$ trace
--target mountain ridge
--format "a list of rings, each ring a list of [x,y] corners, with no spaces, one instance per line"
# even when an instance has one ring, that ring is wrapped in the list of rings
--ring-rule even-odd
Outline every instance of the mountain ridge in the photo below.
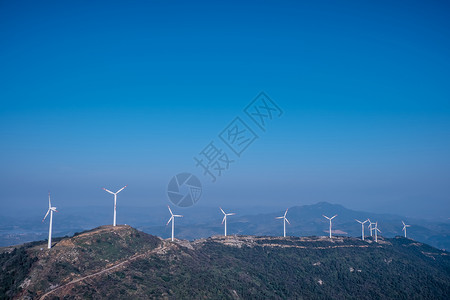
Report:
[[[393,214],[381,214],[352,210],[341,205],[324,202],[320,202],[315,204],[290,207],[287,216],[291,224],[287,224],[287,233],[296,236],[324,235],[328,233],[328,221],[322,215],[338,215],[333,221],[333,234],[338,234],[358,237],[361,236],[361,226],[354,219],[365,220],[369,217],[373,222],[379,221],[378,226],[381,230],[383,236],[394,237],[398,235],[403,235],[402,228],[402,220],[413,226],[408,230],[408,236],[423,243],[428,243],[441,249],[450,249],[450,224],[444,223],[428,223],[423,220],[417,222],[424,225],[418,225],[415,219],[409,219]],[[236,215],[227,220],[229,233],[256,235],[262,235],[277,236],[282,234],[282,222],[274,218],[284,214],[284,209],[277,212],[248,215]],[[224,230],[220,224],[221,218],[214,226],[209,223],[191,224],[187,226],[180,222],[177,228],[177,236],[191,240],[220,233]],[[164,235],[164,231],[160,230],[156,227],[140,227],[139,229],[152,234]],[[365,225],[365,233],[369,235],[369,231]]]
[[[141,232],[127,225],[112,226],[106,225],[54,242],[51,250],[45,249],[45,241],[31,243],[17,247],[1,248],[2,271],[0,281],[5,282],[6,275],[17,274],[8,290],[4,291],[0,298],[27,299],[52,299],[57,296],[70,299],[99,298],[137,299],[152,298],[174,299],[183,298],[214,298],[243,299],[263,297],[276,299],[289,298],[328,298],[335,299],[350,298],[369,299],[355,287],[364,288],[366,279],[375,283],[368,288],[369,294],[385,298],[393,292],[401,298],[418,295],[431,299],[445,299],[450,293],[450,259],[448,253],[418,242],[400,237],[391,239],[381,237],[378,244],[370,238],[364,241],[358,238],[341,236],[330,239],[324,236],[300,237],[290,237],[252,236],[248,235],[216,236],[190,241],[177,239],[173,242]],[[29,261],[29,268],[7,265],[10,260]],[[400,292],[392,287],[384,277],[396,281],[394,285],[407,291]],[[401,272],[406,272],[409,277],[402,279],[397,278]],[[420,286],[422,291],[417,292],[415,286]],[[22,276],[18,271],[24,269]]]
[[[385,237],[393,237],[403,234],[401,220],[413,226],[408,231],[408,237],[441,249],[450,249],[450,222],[446,221],[434,222],[403,217],[393,214],[387,214],[373,213],[349,209],[339,204],[334,204],[326,202],[321,202],[314,204],[293,206],[289,209],[288,218],[292,223],[286,227],[288,234],[299,236],[324,235],[328,229],[328,222],[321,214],[339,215],[333,220],[333,234],[353,236],[361,236],[361,227],[354,219],[362,220],[369,218],[373,221],[379,221],[378,225]],[[176,224],[176,236],[183,239],[193,240],[223,233],[222,214],[218,207],[194,207],[187,209],[180,209],[180,213],[186,216]],[[255,235],[264,235],[277,236],[282,234],[282,225],[276,217],[284,214],[285,209],[279,209],[278,211],[253,214],[253,209],[238,210],[227,206],[225,211],[238,213],[227,220],[229,233]],[[170,228],[164,225],[170,217],[166,207],[162,206],[154,210],[122,208],[119,212],[119,222],[129,224],[136,228],[149,234],[165,237],[170,236]],[[22,226],[19,219],[14,223],[8,222],[4,225],[0,219],[0,245],[5,246],[46,238],[49,225],[43,224],[38,227],[43,216],[39,215],[33,220],[30,216]],[[97,210],[91,221],[89,215],[83,214],[81,220],[70,211],[58,214],[54,221],[54,236],[70,236],[75,233],[107,223],[110,218],[97,218]],[[109,210],[102,210],[104,217],[108,216],[107,211],[113,213]],[[34,232],[35,228],[39,228],[40,232]],[[366,226],[365,233],[369,234]]]

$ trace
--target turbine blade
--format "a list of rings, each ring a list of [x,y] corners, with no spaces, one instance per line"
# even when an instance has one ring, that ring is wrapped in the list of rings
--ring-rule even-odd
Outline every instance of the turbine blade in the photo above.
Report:
[[[226,219],[226,215],[225,214],[222,221],[222,225]]]
[[[354,220],[357,221],[357,222],[362,224],[364,223],[356,219]]]
[[[172,215],[166,224],[166,226],[171,222],[174,217],[172,216],[174,215]]]
[[[50,211],[50,208],[45,215],[42,221],[43,223],[44,221],[48,215]]]
[[[51,207],[51,203],[50,196],[50,192],[48,193],[49,201],[49,210]]]
[[[223,214],[225,215],[226,214],[222,208],[220,207],[219,207]]]
[[[286,209],[284,216],[285,217],[287,215],[288,209]]]
[[[283,216],[279,217],[274,218],[276,219],[283,219],[285,217]]]
[[[111,194],[115,194],[113,192],[105,188],[102,189]]]
[[[171,209],[169,205],[168,207],[169,211],[172,216],[173,216],[172,210]]]
[[[228,215],[235,215],[235,213],[227,213],[229,214],[225,214]]]
[[[289,220],[286,218],[285,219],[288,224],[290,224]]]
[[[183,215],[172,215],[175,217],[183,217]]]
[[[405,221],[401,221],[404,226],[407,225],[403,222]]]
[[[117,194],[127,187],[127,185],[121,188],[121,189],[116,192],[116,194]]]
[[[331,219],[335,218],[337,215],[338,214],[334,215]]]

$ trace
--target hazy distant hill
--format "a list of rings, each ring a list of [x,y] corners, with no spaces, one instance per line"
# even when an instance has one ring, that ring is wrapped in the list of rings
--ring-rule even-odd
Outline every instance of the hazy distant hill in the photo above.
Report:
[[[450,223],[447,219],[442,222],[408,218],[387,214],[378,214],[351,210],[340,205],[321,202],[313,205],[295,206],[290,208],[288,214],[291,225],[286,226],[288,235],[298,236],[325,235],[328,228],[328,222],[321,214],[331,215],[338,214],[337,218],[333,220],[333,230],[339,235],[358,237],[361,233],[361,227],[354,219],[363,220],[369,218],[373,221],[378,221],[382,234],[387,237],[402,235],[402,220],[411,225],[408,229],[408,236],[415,240],[429,244],[440,249],[450,249]],[[262,208],[231,208],[226,207],[226,211],[238,213],[228,219],[229,234],[259,235],[282,236],[282,221],[274,218],[281,215],[285,212],[281,210]],[[186,209],[173,208],[179,213],[183,214],[184,218],[177,220],[176,229],[176,236],[183,239],[193,240],[223,233],[222,214],[218,207],[194,207]],[[112,222],[112,207],[92,207],[88,212],[83,208],[61,208],[60,213],[55,215],[53,228],[55,236],[69,236],[77,232]],[[19,219],[23,214],[17,214],[14,218],[6,217],[0,218],[0,246],[19,244],[30,241],[45,239],[48,234],[48,223],[41,223],[45,209],[42,214],[26,216],[24,220]],[[165,225],[170,215],[166,206],[161,206],[148,208],[136,208],[119,205],[118,210],[118,224],[128,224],[147,233],[163,237],[170,237],[171,227]],[[366,226],[366,234],[369,233]]]
[[[364,241],[355,238],[339,237],[330,240],[324,237],[290,237],[286,238],[245,236],[215,237],[190,242],[181,240],[171,242],[136,230],[128,226],[103,226],[90,231],[56,241],[52,249],[47,251],[45,242],[36,242],[15,248],[2,248],[0,256],[0,298],[43,299],[146,299],[151,298],[184,299],[218,298],[233,299],[407,299],[450,299],[450,258],[448,253],[405,238],[381,239],[380,243],[374,243],[371,239]]]
[[[402,220],[411,225],[408,229],[408,237],[421,242],[427,243],[440,249],[450,249],[450,223],[433,222],[387,214],[378,214],[348,209],[341,205],[324,202],[311,205],[295,206],[290,208],[287,217],[291,224],[287,226],[287,234],[293,236],[327,235],[329,222],[321,214],[329,216],[338,215],[333,221],[333,234],[357,237],[361,236],[361,225],[354,219],[365,220],[369,217],[373,222],[378,221],[382,236],[391,237],[402,235]],[[237,215],[228,218],[228,233],[233,234],[258,235],[280,236],[283,232],[282,221],[274,218],[284,214],[284,211],[251,215],[241,215],[237,210]],[[207,213],[202,211],[203,215],[197,215],[187,216],[178,222],[176,229],[178,238],[193,240],[223,233],[222,216],[218,208]],[[163,226],[138,226],[140,230],[160,236],[167,236],[171,231]],[[207,222],[201,222],[204,214],[208,216]],[[210,215],[217,216],[215,220],[210,219]],[[197,220],[197,223],[187,220],[191,218]],[[365,234],[370,234],[366,225]]]

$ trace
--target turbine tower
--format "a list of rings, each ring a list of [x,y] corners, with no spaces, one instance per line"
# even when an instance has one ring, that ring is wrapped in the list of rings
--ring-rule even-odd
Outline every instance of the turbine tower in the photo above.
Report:
[[[52,207],[51,204],[50,196],[50,192],[48,193],[49,201],[49,206],[48,210],[43,219],[42,222],[44,222],[44,221],[50,212],[49,232],[48,245],[48,249],[52,248],[51,247],[52,229],[52,224],[53,212],[57,212],[56,207]]]
[[[224,224],[224,236],[227,236],[227,216],[234,215],[236,214],[234,213],[225,213],[223,209],[219,207],[222,212],[224,215],[224,217],[222,221],[222,224]]]
[[[289,225],[290,223],[286,217],[288,210],[287,208],[284,215],[285,216],[277,217],[275,218],[278,219],[283,219],[283,237],[286,237],[286,221]]]
[[[331,240],[332,236],[332,231],[331,233],[332,225],[332,219],[336,217],[337,215],[338,214],[334,215],[334,216],[330,218],[324,215],[322,216],[329,220],[329,237]]]
[[[105,188],[103,188],[105,191],[109,193],[114,195],[114,211],[113,222],[113,226],[116,226],[116,210],[117,194],[120,193],[125,187],[126,189],[127,185],[125,186],[116,192],[115,193]]]
[[[375,227],[373,229],[375,233],[374,232],[375,238],[375,242],[379,242],[377,240],[377,233],[380,232],[381,234],[381,231],[379,230],[377,226],[378,226],[377,222],[378,223],[377,221],[375,224]]]
[[[171,240],[174,241],[174,221],[175,217],[184,217],[181,215],[175,215],[173,214],[171,208],[170,210],[170,206],[168,206],[169,211],[171,215],[170,219],[169,220],[166,225],[167,226],[171,221],[172,223],[172,233]]]
[[[364,242],[364,224],[369,221],[370,222],[368,219],[363,222],[356,219],[355,220],[359,223],[360,223],[362,227],[361,226],[362,230],[362,239]]]
[[[405,224],[402,220],[403,227],[402,231],[404,231],[404,237],[407,238],[406,228],[409,227],[411,227],[411,225],[409,225]]]

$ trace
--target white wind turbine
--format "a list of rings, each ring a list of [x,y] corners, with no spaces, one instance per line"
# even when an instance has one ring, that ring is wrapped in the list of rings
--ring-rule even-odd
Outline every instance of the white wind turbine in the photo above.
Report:
[[[409,225],[405,224],[402,220],[403,227],[402,231],[404,231],[404,235],[405,239],[407,236],[406,229],[407,227],[411,227],[411,225]]]
[[[369,222],[368,227],[370,231],[370,236],[373,236],[373,233],[374,227],[372,226],[376,224],[374,223],[373,223],[369,220],[371,219],[368,219]]]
[[[331,233],[332,225],[332,219],[336,217],[337,215],[338,214],[334,215],[334,216],[330,218],[324,215],[322,216],[329,220],[329,237],[331,240],[332,236],[332,231]]]
[[[381,232],[378,228],[377,226],[379,225],[377,223],[379,222],[375,222],[375,227],[373,229],[375,233],[374,232],[375,238],[375,242],[377,242],[377,234],[378,232],[382,233]]]
[[[236,214],[234,213],[225,213],[223,209],[219,207],[222,212],[224,215],[224,217],[222,221],[222,224],[224,224],[224,236],[227,236],[227,216],[234,215]]]
[[[355,219],[357,222],[361,224],[362,228],[362,240],[364,240],[364,224],[369,221],[370,222],[368,219],[363,222],[356,219]]]
[[[105,188],[103,188],[105,191],[109,193],[114,195],[114,211],[113,222],[113,226],[116,226],[116,210],[117,194],[120,193],[125,187],[126,189],[127,185],[125,186],[116,192],[115,193]]]
[[[51,247],[52,229],[52,224],[53,212],[57,212],[56,207],[52,207],[51,204],[50,195],[50,191],[48,195],[49,199],[49,206],[48,210],[43,219],[42,222],[44,222],[44,221],[50,212],[49,234],[48,243],[48,249],[52,248]]]
[[[288,210],[287,208],[284,215],[285,216],[277,217],[275,218],[278,219],[283,219],[283,226],[284,230],[283,233],[283,237],[286,237],[286,221],[289,225],[290,223],[286,217]]]
[[[169,211],[171,215],[171,216],[166,225],[167,226],[171,221],[172,223],[172,235],[171,240],[174,241],[174,223],[175,217],[184,217],[181,215],[175,215],[173,214],[171,208],[170,210],[170,206],[168,206]]]

